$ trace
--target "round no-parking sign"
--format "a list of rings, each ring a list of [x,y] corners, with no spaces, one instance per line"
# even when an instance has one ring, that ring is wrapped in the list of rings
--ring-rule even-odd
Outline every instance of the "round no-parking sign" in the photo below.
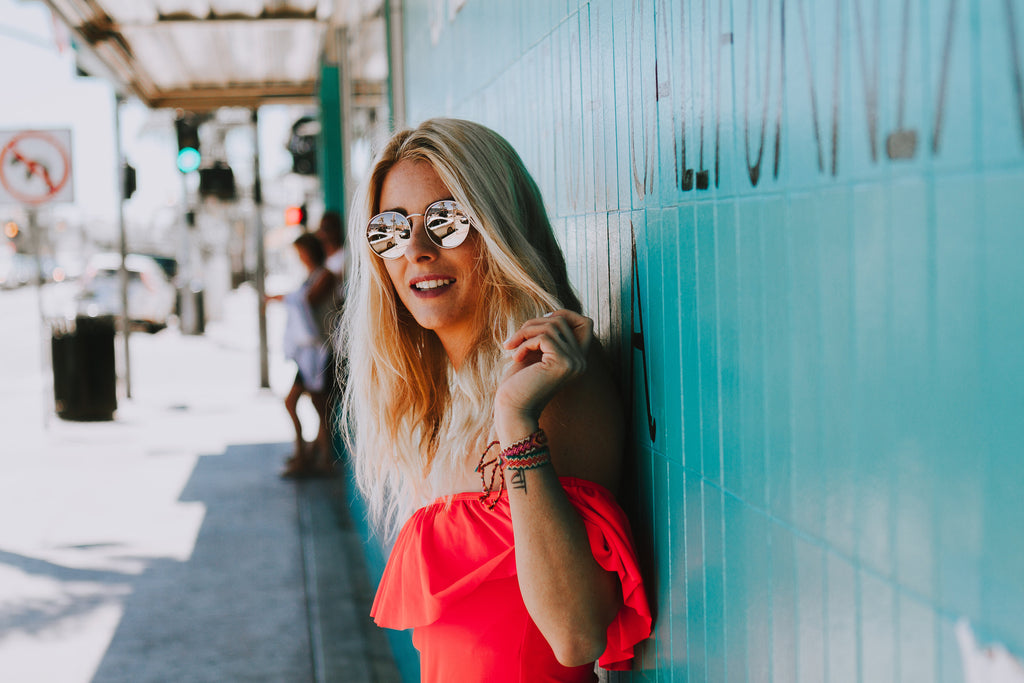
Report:
[[[71,130],[51,130],[0,131],[0,204],[9,203],[36,205],[52,202],[73,202],[71,154]]]

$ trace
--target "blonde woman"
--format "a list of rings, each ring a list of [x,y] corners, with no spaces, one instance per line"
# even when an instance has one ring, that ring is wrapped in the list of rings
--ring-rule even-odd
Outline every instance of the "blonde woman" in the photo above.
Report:
[[[514,149],[494,131],[464,120],[435,119],[394,135],[377,160],[361,197],[354,202],[350,232],[353,272],[342,330],[348,368],[344,405],[346,437],[358,485],[369,503],[373,520],[394,543],[373,607],[372,616],[384,628],[412,629],[424,683],[458,681],[595,681],[594,660],[607,668],[628,668],[635,644],[649,636],[651,620],[626,519],[615,500],[624,446],[623,411],[591,326],[573,292],[539,192]]]

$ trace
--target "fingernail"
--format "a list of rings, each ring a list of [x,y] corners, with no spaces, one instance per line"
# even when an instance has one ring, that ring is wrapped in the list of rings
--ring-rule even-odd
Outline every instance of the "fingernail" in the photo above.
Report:
[[[552,310],[552,312],[545,313],[543,317],[549,317],[555,314],[554,313]]]

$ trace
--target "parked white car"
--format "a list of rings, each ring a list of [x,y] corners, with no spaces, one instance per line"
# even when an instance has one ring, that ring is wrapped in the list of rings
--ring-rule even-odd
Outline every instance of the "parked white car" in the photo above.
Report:
[[[175,309],[176,289],[154,257],[140,254],[127,254],[124,264],[128,273],[128,318],[131,323],[142,326],[150,332],[155,332],[165,328]],[[96,254],[89,259],[80,282],[80,288],[77,298],[77,314],[86,316],[121,315],[122,305],[120,270],[121,254],[106,252]]]

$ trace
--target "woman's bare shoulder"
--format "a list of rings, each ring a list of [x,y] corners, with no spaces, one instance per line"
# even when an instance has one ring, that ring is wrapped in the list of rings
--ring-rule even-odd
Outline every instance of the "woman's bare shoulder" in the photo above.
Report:
[[[578,378],[563,388],[550,402],[541,417],[541,426],[548,435],[553,463],[559,476],[571,476],[593,481],[617,493],[625,436],[625,420],[623,402],[599,344],[595,341],[588,354],[587,370]]]

